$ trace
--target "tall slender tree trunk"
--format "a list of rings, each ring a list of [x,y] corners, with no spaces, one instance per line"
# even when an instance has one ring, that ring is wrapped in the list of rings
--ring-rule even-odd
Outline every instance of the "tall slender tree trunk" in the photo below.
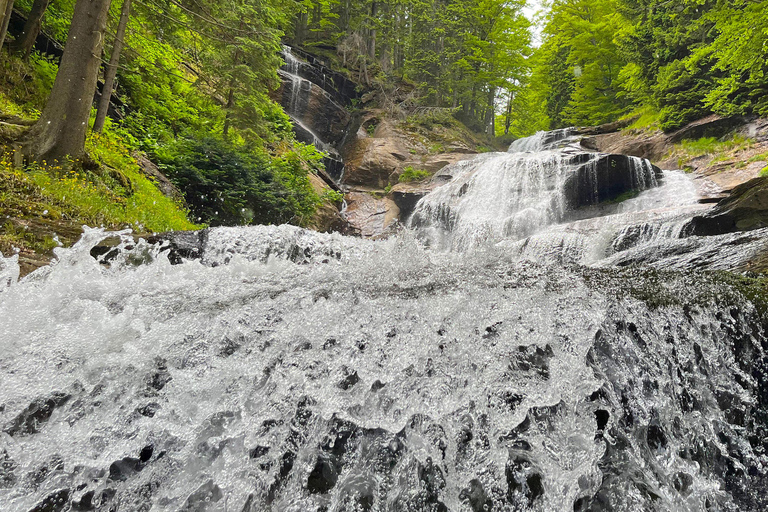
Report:
[[[235,104],[234,99],[234,79],[230,86],[226,108],[226,113],[225,120],[223,128],[223,133],[224,139],[228,137],[231,124],[232,111],[231,111]]]
[[[124,43],[127,26],[130,16],[131,0],[124,0],[115,40],[113,46],[109,64],[106,69],[104,85],[98,106],[96,118],[94,124],[93,131],[100,134],[103,130],[111,101],[112,96],[121,53]]]
[[[506,110],[505,127],[505,135],[508,135],[510,131],[512,118],[512,111],[514,96],[513,92],[509,90],[509,96]]]
[[[228,137],[230,128],[231,126],[232,112],[235,105],[235,95],[236,77],[231,77],[227,103],[225,108],[226,114],[223,129],[223,133],[224,139]],[[233,66],[237,67],[240,57],[241,59],[241,50],[239,46],[235,50],[233,57]],[[241,31],[245,26],[243,21],[241,21],[239,27]]]
[[[6,38],[9,25],[13,10],[14,0],[5,0],[5,3],[0,2],[3,7],[3,18],[0,24],[0,48],[1,50]]]
[[[370,30],[369,45],[368,43],[369,56],[372,60],[376,60],[376,54],[377,32],[376,28],[377,18],[377,2],[373,1],[371,8],[371,14],[370,18],[372,26]]]
[[[48,101],[38,122],[31,128],[22,144],[22,150],[25,156],[36,161],[62,161],[68,156],[75,159],[85,156],[85,142],[91,108],[98,78],[107,19],[111,0],[77,0],[64,52],[56,79]]]
[[[30,55],[36,40],[41,30],[42,22],[43,17],[50,3],[50,0],[35,0],[29,14],[22,33],[13,45],[15,50],[26,58]]]

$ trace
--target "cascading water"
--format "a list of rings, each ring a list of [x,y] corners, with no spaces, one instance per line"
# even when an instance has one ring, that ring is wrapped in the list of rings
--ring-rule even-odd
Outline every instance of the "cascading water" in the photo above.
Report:
[[[93,259],[91,249],[110,233],[90,229],[73,249],[57,249],[58,262],[19,280],[16,257],[0,260],[0,511],[120,510],[185,511],[645,511],[763,511],[768,505],[768,388],[764,302],[756,301],[753,286],[728,274],[566,266],[530,262],[511,246],[539,237],[562,241],[572,197],[561,208],[555,198],[568,171],[587,178],[592,175],[565,155],[546,154],[513,160],[490,154],[456,167],[444,194],[424,200],[430,206],[445,198],[445,218],[427,228],[452,237],[468,218],[491,230],[490,241],[516,223],[480,213],[460,201],[468,195],[512,219],[519,210],[549,212],[536,218],[538,232],[508,230],[511,240],[442,252],[419,243],[424,227],[378,243],[286,227],[213,228],[193,237],[199,259],[172,266],[167,249],[135,241],[126,233],[107,263]],[[587,204],[571,226],[578,237],[598,233],[619,256],[679,234],[661,228],[628,242],[630,226],[673,226],[693,200],[685,175],[667,172],[660,185],[617,205]],[[499,178],[528,180],[505,188]],[[548,175],[536,182],[534,169]],[[567,170],[555,169],[558,157]]]
[[[293,124],[298,139],[304,143],[311,144],[326,154],[325,163],[327,172],[339,183],[343,176],[344,168],[341,155],[333,145],[322,138],[304,118],[313,99],[313,94],[320,94],[323,102],[332,106],[335,111],[345,111],[344,107],[338,104],[328,91],[301,76],[303,66],[308,68],[309,64],[298,59],[290,47],[284,45],[282,54],[286,65],[278,72],[284,79],[286,90],[283,97],[283,105]]]
[[[613,156],[563,150],[543,150],[535,152],[493,153],[456,164],[441,172],[441,176],[450,176],[451,181],[428,195],[417,204],[411,223],[430,245],[464,250],[479,243],[523,239],[576,215],[581,207],[598,205],[619,195],[651,189],[658,185],[656,170],[647,161],[638,158]],[[531,143],[518,141],[521,148],[541,146],[544,138],[536,135]]]

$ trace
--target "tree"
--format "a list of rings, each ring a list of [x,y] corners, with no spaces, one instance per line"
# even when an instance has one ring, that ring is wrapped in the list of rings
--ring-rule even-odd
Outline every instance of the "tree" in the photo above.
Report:
[[[1,50],[6,38],[10,20],[13,10],[14,0],[0,0],[0,11],[3,16],[2,20],[0,23],[0,50]]]
[[[88,122],[98,77],[107,18],[111,0],[77,0],[64,52],[56,79],[50,96],[40,118],[28,133],[22,145],[24,156],[36,161],[63,161],[66,157],[75,158],[83,158]]]
[[[35,42],[41,30],[43,17],[49,5],[51,0],[35,0],[28,15],[22,34],[14,42],[14,47],[17,52],[27,58],[33,49]]]
[[[94,123],[93,131],[97,133],[101,133],[105,123],[111,101],[112,96],[121,54],[124,43],[126,31],[130,15],[131,5],[131,0],[124,0],[122,7],[120,20],[118,26],[116,37],[113,46],[110,61],[105,71],[105,77],[104,84],[98,106],[97,113]]]

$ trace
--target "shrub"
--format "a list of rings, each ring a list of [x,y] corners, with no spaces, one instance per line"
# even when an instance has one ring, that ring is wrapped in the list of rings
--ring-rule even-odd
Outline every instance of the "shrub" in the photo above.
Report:
[[[414,169],[412,166],[407,166],[399,178],[399,183],[408,183],[416,181],[421,181],[427,179],[432,175],[427,171]]]
[[[173,144],[165,146],[157,152],[161,168],[182,191],[195,218],[211,225],[279,224],[284,223],[304,224],[315,211],[319,200],[308,179],[308,168],[318,156],[301,146],[297,151],[285,147],[281,155],[273,158],[265,153],[252,153],[219,139],[203,138],[198,140],[182,139]]]

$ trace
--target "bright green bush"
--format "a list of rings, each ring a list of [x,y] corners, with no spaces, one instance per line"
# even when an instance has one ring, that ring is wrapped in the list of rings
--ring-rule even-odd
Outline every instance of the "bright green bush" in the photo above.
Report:
[[[427,171],[414,169],[412,166],[407,166],[403,172],[400,176],[398,181],[401,183],[407,183],[424,180],[430,177],[432,175]]]
[[[319,198],[312,188],[308,178],[308,167],[313,162],[301,154],[311,154],[312,158],[319,158],[304,146],[295,152],[287,148],[281,156],[274,157],[262,152],[251,152],[219,139],[210,137],[198,139],[181,139],[158,150],[157,155],[161,168],[184,194],[194,218],[211,225],[280,224],[284,223],[305,224],[317,208]]]

